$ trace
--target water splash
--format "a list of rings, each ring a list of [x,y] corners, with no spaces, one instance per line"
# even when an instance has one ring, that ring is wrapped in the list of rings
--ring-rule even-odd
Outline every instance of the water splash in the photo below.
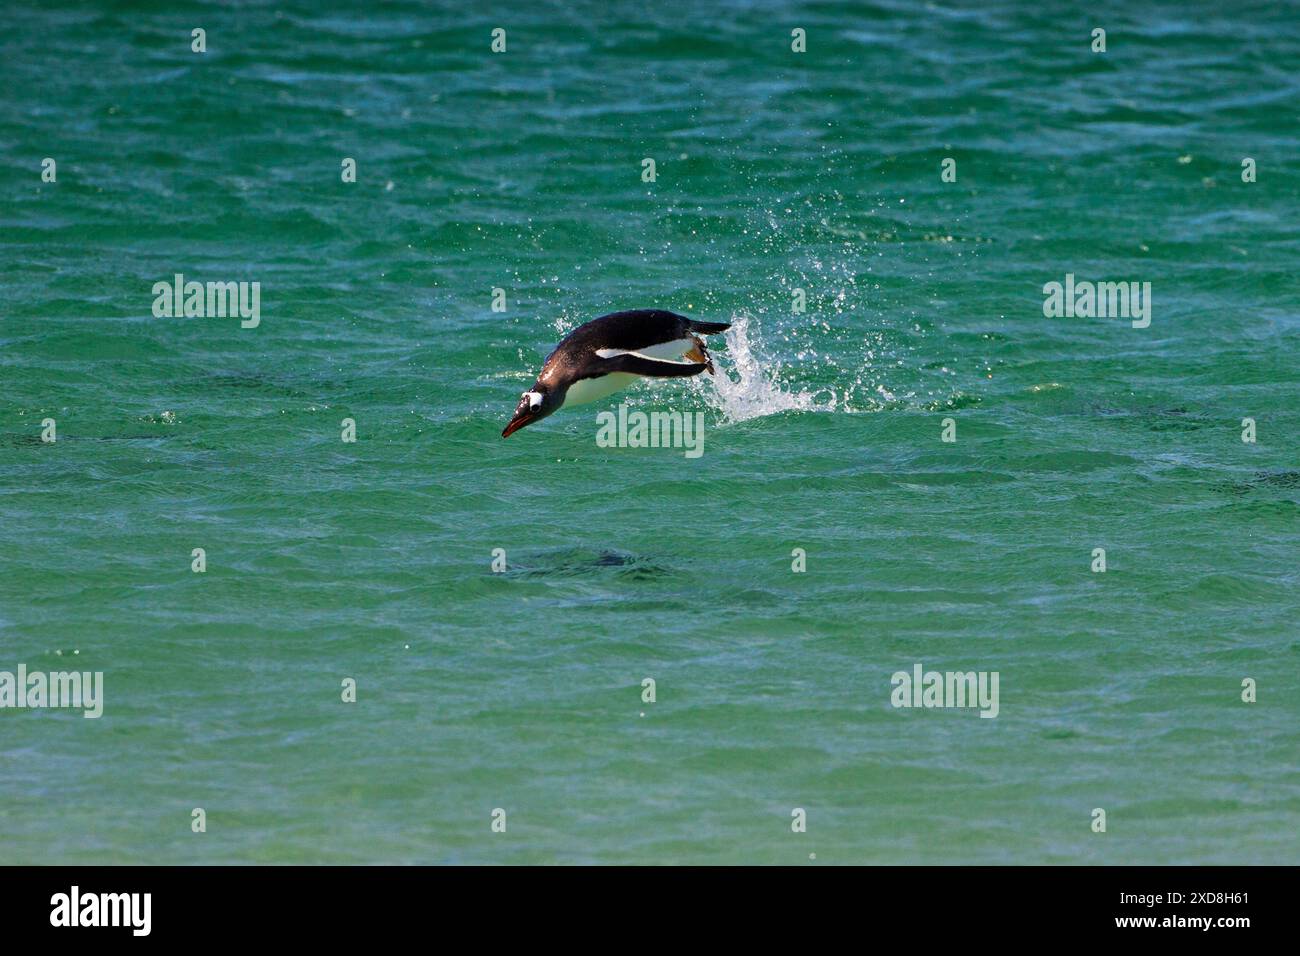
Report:
[[[725,334],[727,349],[724,354],[714,356],[715,376],[700,376],[701,380],[711,377],[711,383],[701,382],[696,386],[711,406],[720,413],[724,424],[736,423],[759,417],[790,411],[812,411],[833,412],[839,408],[839,398],[833,389],[826,388],[816,392],[797,391],[786,387],[781,381],[782,363],[759,342],[751,341],[751,320],[747,315],[733,316],[733,324]]]

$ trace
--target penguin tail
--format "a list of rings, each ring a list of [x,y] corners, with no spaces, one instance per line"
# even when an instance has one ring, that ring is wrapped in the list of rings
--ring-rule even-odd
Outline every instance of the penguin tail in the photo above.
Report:
[[[690,331],[706,334],[714,334],[723,332],[730,328],[731,323],[709,322],[687,319],[686,325]]]

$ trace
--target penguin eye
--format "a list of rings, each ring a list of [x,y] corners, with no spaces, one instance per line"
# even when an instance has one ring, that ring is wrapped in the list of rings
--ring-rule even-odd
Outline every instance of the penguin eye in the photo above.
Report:
[[[542,395],[539,392],[529,392],[524,393],[524,397],[528,400],[529,404],[530,410],[536,410],[542,405],[543,399]]]

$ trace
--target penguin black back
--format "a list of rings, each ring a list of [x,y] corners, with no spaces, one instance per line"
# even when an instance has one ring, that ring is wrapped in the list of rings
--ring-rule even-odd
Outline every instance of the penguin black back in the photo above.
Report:
[[[613,349],[635,351],[666,342],[688,338],[691,332],[710,334],[726,331],[731,323],[702,322],[665,310],[629,310],[603,315],[580,326],[562,340],[551,355],[564,351],[574,354],[602,349]]]

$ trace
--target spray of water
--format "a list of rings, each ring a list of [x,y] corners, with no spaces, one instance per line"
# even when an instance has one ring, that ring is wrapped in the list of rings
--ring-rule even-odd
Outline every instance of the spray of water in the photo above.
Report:
[[[761,344],[748,315],[733,316],[733,324],[726,334],[726,353],[714,356],[716,374],[712,377],[700,376],[696,386],[709,404],[720,413],[722,424],[730,424],[768,415],[792,411],[835,411],[839,406],[839,398],[831,388],[816,392],[798,391],[782,384],[782,363]]]

